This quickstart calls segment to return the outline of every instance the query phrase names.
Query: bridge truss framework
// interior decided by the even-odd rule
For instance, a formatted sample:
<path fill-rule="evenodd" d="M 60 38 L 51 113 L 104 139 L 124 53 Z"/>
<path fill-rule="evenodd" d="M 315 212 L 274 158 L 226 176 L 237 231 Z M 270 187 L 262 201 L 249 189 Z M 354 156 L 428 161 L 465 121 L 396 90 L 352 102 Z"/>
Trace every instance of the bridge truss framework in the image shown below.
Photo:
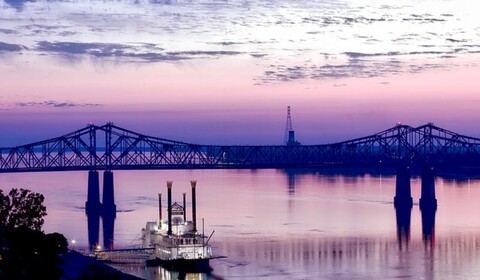
<path fill-rule="evenodd" d="M 480 167 L 480 139 L 458 134 L 438 127 L 430 123 L 416 128 L 399 124 L 387 130 L 368 136 L 331 144 L 289 146 L 285 145 L 263 146 L 229 145 L 203 145 L 180 142 L 149 136 L 119 127 L 110 122 L 102 126 L 91 125 L 59 137 L 25 145 L 0 149 L 0 173 L 18 172 L 85 170 L 169 169 L 271 168 L 284 168 L 347 167 L 396 166 L 400 164 L 414 166 L 426 165 L 453 167 Z"/>

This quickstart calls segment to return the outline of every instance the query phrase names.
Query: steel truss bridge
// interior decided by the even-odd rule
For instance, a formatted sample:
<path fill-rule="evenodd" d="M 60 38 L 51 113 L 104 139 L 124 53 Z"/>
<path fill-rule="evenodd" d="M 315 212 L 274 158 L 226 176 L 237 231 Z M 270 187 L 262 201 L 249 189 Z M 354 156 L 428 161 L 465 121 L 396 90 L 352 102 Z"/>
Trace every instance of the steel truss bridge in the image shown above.
<path fill-rule="evenodd" d="M 412 166 L 428 164 L 434 166 L 457 167 L 480 167 L 480 139 L 458 134 L 438 127 L 431 123 L 414 128 L 410 126 L 399 124 L 391 128 L 369 136 L 331 144 L 303 145 L 248 146 L 244 145 L 203 145 L 180 142 L 149 136 L 119 127 L 110 122 L 102 126 L 91 125 L 59 137 L 16 147 L 0 148 L 0 173 L 19 172 L 85 170 L 171 169 L 210 169 L 233 168 L 284 168 L 349 167 L 396 166 L 401 163 Z"/>

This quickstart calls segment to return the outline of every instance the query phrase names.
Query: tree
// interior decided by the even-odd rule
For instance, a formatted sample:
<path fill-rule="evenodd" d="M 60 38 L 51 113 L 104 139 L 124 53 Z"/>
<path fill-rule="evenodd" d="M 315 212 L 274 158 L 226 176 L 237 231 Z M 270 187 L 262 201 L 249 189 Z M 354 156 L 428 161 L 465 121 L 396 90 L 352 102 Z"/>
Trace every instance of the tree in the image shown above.
<path fill-rule="evenodd" d="M 47 215 L 46 208 L 43 204 L 44 200 L 44 196 L 42 194 L 36 193 L 26 189 L 19 189 L 13 188 L 6 197 L 0 189 L 0 224 L 8 228 L 24 227 L 40 231 L 44 223 L 43 217 Z"/>
<path fill-rule="evenodd" d="M 59 279 L 63 271 L 59 268 L 60 256 L 68 251 L 68 243 L 65 237 L 59 233 L 44 234 L 41 230 L 44 223 L 43 217 L 47 215 L 46 208 L 43 204 L 44 198 L 42 194 L 31 192 L 30 190 L 22 189 L 18 190 L 14 188 L 6 196 L 0 189 L 0 279 Z"/>
<path fill-rule="evenodd" d="M 8 197 L 4 195 L 2 190 L 0 188 L 0 227 L 2 226 L 6 226 L 10 210 L 10 201 Z"/>
<path fill-rule="evenodd" d="M 59 279 L 63 273 L 59 266 L 60 262 L 60 255 L 68 252 L 68 244 L 66 238 L 62 235 L 58 233 L 44 234 L 40 231 L 24 227 L 19 227 L 15 228 L 8 228 L 5 232 L 3 237 L 4 243 L 4 248 L 0 248 L 0 254 L 3 258 L 0 262 L 0 279 Z"/>

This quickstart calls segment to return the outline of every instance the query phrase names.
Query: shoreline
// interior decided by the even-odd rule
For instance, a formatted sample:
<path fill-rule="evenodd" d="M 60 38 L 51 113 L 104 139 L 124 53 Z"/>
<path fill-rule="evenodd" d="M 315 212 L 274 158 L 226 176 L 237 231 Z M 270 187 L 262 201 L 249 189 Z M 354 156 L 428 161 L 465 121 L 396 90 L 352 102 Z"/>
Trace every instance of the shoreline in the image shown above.
<path fill-rule="evenodd" d="M 66 280 L 85 279 L 108 279 L 131 280 L 142 280 L 144 279 L 127 273 L 125 273 L 106 264 L 101 261 L 74 250 L 70 250 L 60 257 L 61 261 L 59 268 L 64 272 L 60 279 Z"/>

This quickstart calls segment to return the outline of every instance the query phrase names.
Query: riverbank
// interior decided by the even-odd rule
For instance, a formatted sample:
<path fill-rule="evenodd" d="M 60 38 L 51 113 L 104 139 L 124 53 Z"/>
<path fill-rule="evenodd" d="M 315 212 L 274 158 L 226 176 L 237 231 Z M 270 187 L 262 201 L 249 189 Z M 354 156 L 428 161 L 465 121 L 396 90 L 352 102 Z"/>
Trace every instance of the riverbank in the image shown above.
<path fill-rule="evenodd" d="M 62 256 L 62 261 L 59 268 L 63 270 L 62 280 L 92 279 L 106 279 L 129 280 L 141 280 L 143 279 L 126 273 L 124 273 L 105 264 L 100 261 L 76 251 L 72 250 Z"/>

